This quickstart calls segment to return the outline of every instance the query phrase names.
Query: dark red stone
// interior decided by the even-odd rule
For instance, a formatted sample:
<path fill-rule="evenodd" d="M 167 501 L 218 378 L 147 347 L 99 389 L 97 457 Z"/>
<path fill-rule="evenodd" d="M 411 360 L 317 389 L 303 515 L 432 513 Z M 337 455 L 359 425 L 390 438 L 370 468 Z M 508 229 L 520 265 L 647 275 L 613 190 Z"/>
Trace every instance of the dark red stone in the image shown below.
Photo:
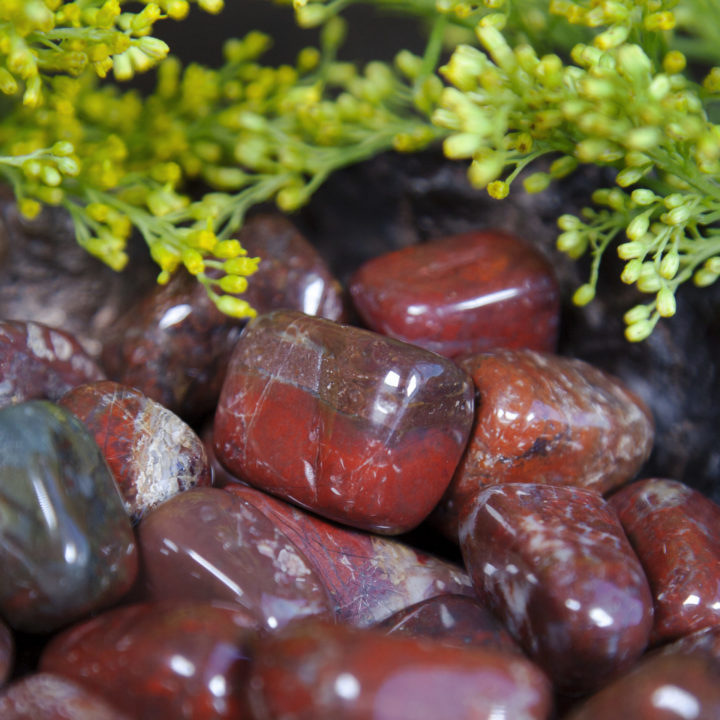
<path fill-rule="evenodd" d="M 335 612 L 341 622 L 361 627 L 372 625 L 405 608 L 428 598 L 449 593 L 473 595 L 470 580 L 462 568 L 419 551 L 397 540 L 343 527 L 316 517 L 289 504 L 249 487 L 234 484 L 226 487 L 226 491 L 249 502 L 267 516 L 304 554 L 310 564 L 320 576 L 332 599 Z"/>
<path fill-rule="evenodd" d="M 246 500 L 215 488 L 195 488 L 172 498 L 147 515 L 136 528 L 142 563 L 140 598 L 147 600 L 221 600 L 233 602 L 245 608 L 261 623 L 272 629 L 283 626 L 293 619 L 311 615 L 332 616 L 331 604 L 322 581 L 302 552 L 264 515 Z"/>
<path fill-rule="evenodd" d="M 75 386 L 104 379 L 104 373 L 71 334 L 34 322 L 0 320 L 0 407 L 37 398 L 56 400 Z"/>
<path fill-rule="evenodd" d="M 223 604 L 162 603 L 125 606 L 105 613 L 72 628 L 53 639 L 44 651 L 40 665 L 43 671 L 65 676 L 101 696 L 136 720 L 217 720 L 224 718 L 239 720 L 247 717 L 244 700 L 249 661 L 248 648 L 255 626 L 255 619 L 240 608 Z"/>
<path fill-rule="evenodd" d="M 78 386 L 63 397 L 60 403 L 83 422 L 97 442 L 122 494 L 128 514 L 135 522 L 152 509 L 177 493 L 193 487 L 210 485 L 211 474 L 203 443 L 193 430 L 176 415 L 138 390 L 109 381 Z"/>
<path fill-rule="evenodd" d="M 501 717 L 516 720 L 546 720 L 551 710 L 550 688 L 542 672 L 523 657 L 485 648 L 462 649 L 427 640 L 400 636 L 389 636 L 377 631 L 353 629 L 342 625 L 333 626 L 303 622 L 258 642 L 248 686 L 250 704 L 255 720 L 290 718 L 294 720 L 417 720 L 494 720 Z"/>
<path fill-rule="evenodd" d="M 704 627 L 720 624 L 720 507 L 696 491 L 676 481 L 660 479 L 647 479 L 632 484 L 617 493 L 609 500 L 617 512 L 627 535 L 642 563 L 653 593 L 655 612 L 652 642 L 660 642 L 686 635 Z"/>
<path fill-rule="evenodd" d="M 473 231 L 398 250 L 370 260 L 359 269 L 351 280 L 350 291 L 355 306 L 368 328 L 450 357 L 502 347 L 554 351 L 556 346 L 559 316 L 559 289 L 551 266 L 535 247 L 515 236 L 503 231 Z"/>
<path fill-rule="evenodd" d="M 515 482 L 543 483 L 584 487 L 606 493 L 633 478 L 650 454 L 653 438 L 653 420 L 645 405 L 617 379 L 580 360 L 527 351 L 499 350 L 466 358 L 458 362 L 472 377 L 476 387 L 476 420 L 468 446 L 435 518 L 450 538 L 456 536 L 457 515 L 479 490 L 489 484 Z"/>
<path fill-rule="evenodd" d="M 614 511 L 597 493 L 585 489 L 534 484 L 509 484 L 492 486 L 479 493 L 460 519 L 461 549 L 479 599 L 492 610 L 528 654 L 550 675 L 557 687 L 570 694 L 592 690 L 631 665 L 646 648 L 652 624 L 652 600 L 646 578 Z"/>
<path fill-rule="evenodd" d="M 472 420 L 472 385 L 466 374 L 450 361 L 416 347 L 363 330 L 288 311 L 279 311 L 251 320 L 235 348 L 215 417 L 214 430 L 217 456 L 229 470 L 251 484 L 339 522 L 386 534 L 400 533 L 416 527 L 432 510 L 445 490 L 464 448 Z"/>
<path fill-rule="evenodd" d="M 0 688 L 4 685 L 8 678 L 13 665 L 14 653 L 14 645 L 12 633 L 8 627 L 0 619 Z"/>

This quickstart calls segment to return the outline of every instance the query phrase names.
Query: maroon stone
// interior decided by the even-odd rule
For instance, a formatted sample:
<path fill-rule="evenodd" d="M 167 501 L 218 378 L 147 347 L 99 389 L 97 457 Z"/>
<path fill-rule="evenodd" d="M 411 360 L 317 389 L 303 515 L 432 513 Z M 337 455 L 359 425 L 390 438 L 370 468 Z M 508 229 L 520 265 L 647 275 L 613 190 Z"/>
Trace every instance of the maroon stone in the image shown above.
<path fill-rule="evenodd" d="M 145 396 L 139 390 L 107 381 L 77 387 L 64 396 L 59 402 L 83 422 L 97 442 L 121 492 L 127 512 L 135 522 L 150 510 L 179 492 L 198 486 L 210 486 L 211 478 L 209 465 L 202 442 L 192 429 L 173 413 Z"/>
<path fill-rule="evenodd" d="M 320 576 L 332 599 L 336 615 L 341 622 L 363 627 L 375 624 L 402 609 L 428 598 L 449 593 L 473 595 L 470 579 L 460 567 L 430 556 L 394 539 L 343 527 L 316 517 L 300 509 L 251 488 L 239 485 L 226 486 L 226 491 L 247 501 L 266 515 L 304 554 L 310 564 Z"/>
<path fill-rule="evenodd" d="M 332 626 L 315 623 L 302 623 L 288 628 L 283 632 L 260 640 L 257 645 L 247 691 L 255 720 L 289 718 L 296 720 L 429 720 L 448 718 L 455 720 L 492 720 L 501 716 L 518 720 L 546 720 L 552 707 L 549 685 L 541 671 L 524 658 L 491 649 L 461 649 L 428 640 L 383 634 L 377 631 L 353 629 L 342 625 Z"/>
<path fill-rule="evenodd" d="M 61 330 L 51 328 L 36 322 L 0 321 L 0 407 L 37 398 L 56 400 L 77 385 L 103 379 L 104 375 L 93 359 L 87 354 L 73 336 Z"/>
<path fill-rule="evenodd" d="M 216 413 L 214 428 L 217 457 L 229 470 L 255 486 L 310 509 L 326 517 L 370 531 L 391 534 L 413 529 L 430 513 L 442 495 L 462 454 L 472 421 L 472 385 L 466 374 L 450 361 L 416 347 L 363 330 L 289 311 L 278 311 L 252 320 L 236 346 Z"/>
<path fill-rule="evenodd" d="M 570 693 L 583 692 L 597 687 L 632 664 L 646 648 L 652 624 L 652 600 L 646 578 L 614 512 L 599 494 L 585 489 L 534 484 L 508 484 L 489 487 L 480 493 L 461 517 L 460 532 L 461 549 L 480 601 L 487 604 L 529 655 L 549 674 L 559 689 Z"/>
<path fill-rule="evenodd" d="M 535 247 L 515 236 L 501 231 L 474 231 L 398 250 L 370 260 L 357 271 L 349 286 L 355 307 L 369 328 L 449 357 L 501 347 L 553 351 L 556 345 L 559 316 L 559 289 L 551 266 Z"/>
<path fill-rule="evenodd" d="M 4 685 L 8 678 L 13 665 L 14 651 L 14 645 L 12 633 L 8 627 L 0 620 L 0 688 Z"/>
<path fill-rule="evenodd" d="M 648 479 L 632 484 L 615 494 L 610 501 L 617 512 L 627 535 L 642 563 L 653 593 L 655 612 L 652 642 L 660 642 L 686 635 L 696 630 L 720 623 L 720 507 L 696 491 L 676 481 L 660 479 Z"/>
<path fill-rule="evenodd" d="M 456 537 L 457 516 L 482 486 L 495 483 L 527 482 L 586 487 L 604 493 L 633 478 L 650 454 L 653 438 L 653 420 L 647 408 L 620 381 L 583 361 L 529 351 L 500 350 L 465 358 L 458 364 L 473 377 L 476 388 L 476 420 L 469 444 L 435 518 L 450 537 Z"/>
<path fill-rule="evenodd" d="M 283 626 L 294 618 L 312 615 L 332 616 L 331 604 L 321 579 L 299 549 L 266 517 L 246 500 L 215 488 L 198 488 L 173 497 L 146 516 L 136 528 L 142 563 L 141 598 L 151 600 L 226 600 L 243 606 L 261 623 L 272 629 Z"/>
<path fill-rule="evenodd" d="M 0 717 L 4 720 L 129 720 L 135 716 L 124 714 L 110 705 L 102 698 L 85 689 L 82 685 L 61 676 L 48 673 L 40 673 L 27 676 L 9 686 L 0 693 Z"/>
<path fill-rule="evenodd" d="M 106 613 L 76 626 L 54 638 L 44 651 L 40 665 L 42 670 L 70 678 L 101 696 L 136 720 L 178 720 L 182 718 L 197 720 L 241 719 L 247 717 L 244 700 L 249 660 L 248 645 L 254 635 L 255 619 L 239 607 L 219 604 L 163 603 L 126 606 Z"/>

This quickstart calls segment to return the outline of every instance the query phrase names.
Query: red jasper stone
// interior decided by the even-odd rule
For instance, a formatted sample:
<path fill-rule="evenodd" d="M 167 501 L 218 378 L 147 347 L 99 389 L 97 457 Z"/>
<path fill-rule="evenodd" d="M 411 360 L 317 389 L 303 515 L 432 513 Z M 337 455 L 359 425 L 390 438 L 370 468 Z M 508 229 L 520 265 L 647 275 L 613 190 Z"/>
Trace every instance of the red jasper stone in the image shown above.
<path fill-rule="evenodd" d="M 245 685 L 249 662 L 248 645 L 254 634 L 255 619 L 240 608 L 221 604 L 162 603 L 126 606 L 110 611 L 76 626 L 54 638 L 45 649 L 40 664 L 42 670 L 67 677 L 101 696 L 136 720 L 178 720 L 184 718 L 198 720 L 241 719 L 247 717 L 244 701 Z"/>
<path fill-rule="evenodd" d="M 264 515 L 244 499 L 214 488 L 195 488 L 172 498 L 147 515 L 136 528 L 142 563 L 142 571 L 139 595 L 144 600 L 224 600 L 243 606 L 261 623 L 272 629 L 283 626 L 293 619 L 311 615 L 332 616 L 331 604 L 322 581 L 302 552 Z"/>
<path fill-rule="evenodd" d="M 85 689 L 82 685 L 61 676 L 48 673 L 40 673 L 27 676 L 13 683 L 0 693 L 0 716 L 4 720 L 131 720 L 132 715 L 126 715 L 110 705 L 102 698 Z"/>
<path fill-rule="evenodd" d="M 642 563 L 653 593 L 655 612 L 652 642 L 660 642 L 686 635 L 696 630 L 720 623 L 720 507 L 696 491 L 676 481 L 661 479 L 647 479 L 632 484 L 613 495 L 610 501 L 617 512 L 627 535 Z"/>
<path fill-rule="evenodd" d="M 502 347 L 553 351 L 556 346 L 559 316 L 559 289 L 550 264 L 534 246 L 511 234 L 494 230 L 469 232 L 398 250 L 370 260 L 357 271 L 350 283 L 350 292 L 355 306 L 368 328 L 450 357 Z"/>
<path fill-rule="evenodd" d="M 654 435 L 652 418 L 646 406 L 617 379 L 580 360 L 527 351 L 498 350 L 465 358 L 458 363 L 472 376 L 476 389 L 476 420 L 467 449 L 435 517 L 439 524 L 450 537 L 456 537 L 457 516 L 480 489 L 489 484 L 520 482 L 543 483 L 584 487 L 604 493 L 633 478 L 650 454 Z"/>
<path fill-rule="evenodd" d="M 294 312 L 278 311 L 252 320 L 236 345 L 215 417 L 214 430 L 217 456 L 229 470 L 251 484 L 339 522 L 387 535 L 413 529 L 429 514 L 442 495 L 462 454 L 472 421 L 472 385 L 466 374 L 450 361 L 416 347 L 363 330 Z"/>
<path fill-rule="evenodd" d="M 460 567 L 417 550 L 397 540 L 343 527 L 316 517 L 287 503 L 249 487 L 238 485 L 228 485 L 225 490 L 233 495 L 244 499 L 266 515 L 304 554 L 310 564 L 320 576 L 332 599 L 335 612 L 341 622 L 362 627 L 372 625 L 409 606 L 429 598 L 450 593 L 473 595 L 470 579 Z"/>
<path fill-rule="evenodd" d="M 13 637 L 7 625 L 0 621 L 0 688 L 4 685 L 8 678 L 12 668 L 14 653 L 14 646 Z"/>
<path fill-rule="evenodd" d="M 35 322 L 5 321 L 0 320 L 0 407 L 37 398 L 56 400 L 77 385 L 104 379 L 104 374 L 95 362 L 83 349 L 74 337 L 68 333 Z"/>
<path fill-rule="evenodd" d="M 462 649 L 416 638 L 386 635 L 377 631 L 353 629 L 342 625 L 331 626 L 314 623 L 301 623 L 258 642 L 248 686 L 250 704 L 255 720 L 290 718 L 297 720 L 437 720 L 442 717 L 457 720 L 490 720 L 501 717 L 528 720 L 548 718 L 551 707 L 550 689 L 545 676 L 525 658 L 486 648 Z"/>
<path fill-rule="evenodd" d="M 569 693 L 583 692 L 597 687 L 632 664 L 646 648 L 652 624 L 652 600 L 646 578 L 614 511 L 597 493 L 585 489 L 534 484 L 508 484 L 489 487 L 480 492 L 461 518 L 460 535 L 462 553 L 480 602 L 487 604 L 528 654 L 549 674 L 558 688 Z"/>
<path fill-rule="evenodd" d="M 135 522 L 150 510 L 179 492 L 198 486 L 210 486 L 211 478 L 209 465 L 202 442 L 192 429 L 173 413 L 138 390 L 109 381 L 78 386 L 62 398 L 59 403 L 81 420 L 95 438 L 122 494 L 127 512 Z"/>

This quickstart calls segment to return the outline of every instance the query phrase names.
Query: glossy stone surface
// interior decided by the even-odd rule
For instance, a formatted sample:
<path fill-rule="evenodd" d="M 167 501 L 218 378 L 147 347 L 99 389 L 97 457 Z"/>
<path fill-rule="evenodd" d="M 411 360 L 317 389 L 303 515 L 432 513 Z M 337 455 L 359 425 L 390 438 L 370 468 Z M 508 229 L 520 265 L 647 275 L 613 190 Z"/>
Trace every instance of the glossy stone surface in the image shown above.
<path fill-rule="evenodd" d="M 450 536 L 454 536 L 459 512 L 483 486 L 494 483 L 527 482 L 586 487 L 604 493 L 633 478 L 650 454 L 653 440 L 653 421 L 645 405 L 617 379 L 579 360 L 525 350 L 515 351 L 499 350 L 462 359 L 459 363 L 472 377 L 476 387 L 476 420 L 468 446 L 435 517 Z"/>
<path fill-rule="evenodd" d="M 67 677 L 104 698 L 136 720 L 218 720 L 222 718 L 241 720 L 247 717 L 244 702 L 245 684 L 249 661 L 248 645 L 254 634 L 255 619 L 237 606 L 205 603 L 161 603 L 125 606 L 108 612 L 71 628 L 53 639 L 44 651 L 40 665 L 42 670 Z"/>
<path fill-rule="evenodd" d="M 0 409 L 0 565 L 3 569 L 3 581 L 0 585 L 0 614 L 14 628 L 30 632 L 50 631 L 114 602 L 124 595 L 134 581 L 137 569 L 137 556 L 132 529 L 116 485 L 95 442 L 79 420 L 66 410 L 46 401 L 33 401 Z"/>
<path fill-rule="evenodd" d="M 37 673 L 20 679 L 0 692 L 0 716 L 5 720 L 131 720 L 132 715 L 126 715 L 110 705 L 102 698 L 89 691 L 78 683 L 63 677 L 49 673 Z"/>
<path fill-rule="evenodd" d="M 262 639 L 256 648 L 249 688 L 250 703 L 255 720 L 279 720 L 286 717 L 295 720 L 436 720 L 441 717 L 456 720 L 488 720 L 503 717 L 519 720 L 544 719 L 549 716 L 551 701 L 548 683 L 544 675 L 525 658 L 489 649 L 463 649 L 415 638 L 385 635 L 376 631 L 308 623 L 288 627 L 283 633 Z"/>
<path fill-rule="evenodd" d="M 533 484 L 507 484 L 489 487 L 480 493 L 461 517 L 460 536 L 462 553 L 479 599 L 492 610 L 528 654 L 549 674 L 558 688 L 571 694 L 595 689 L 613 675 L 629 667 L 646 648 L 652 624 L 652 600 L 646 578 L 614 512 L 598 493 L 584 489 Z"/>
<path fill-rule="evenodd" d="M 509 233 L 495 230 L 485 230 L 451 236 L 384 254 L 365 263 L 351 279 L 350 290 L 354 305 L 368 328 L 450 357 L 502 347 L 554 351 L 557 339 L 560 295 L 551 265 L 534 246 Z"/>
<path fill-rule="evenodd" d="M 126 509 L 133 521 L 137 521 L 150 510 L 176 494 L 193 487 L 210 485 L 211 474 L 203 443 L 193 430 L 177 416 L 158 403 L 148 398 L 139 390 L 110 381 L 78 386 L 61 398 L 60 404 L 80 419 L 94 437 L 113 475 L 123 497 Z"/>
<path fill-rule="evenodd" d="M 14 649 L 13 637 L 9 628 L 0 619 L 0 688 L 4 685 L 8 678 L 13 665 Z"/>
<path fill-rule="evenodd" d="M 302 552 L 264 515 L 246 500 L 214 488 L 198 488 L 175 496 L 147 515 L 136 528 L 142 563 L 140 598 L 147 600 L 225 600 L 241 605 L 270 630 L 283 626 L 293 619 L 311 615 L 332 616 L 331 604 L 322 581 Z"/>
<path fill-rule="evenodd" d="M 472 382 L 454 363 L 416 347 L 360 329 L 293 312 L 279 311 L 252 320 L 236 345 L 215 417 L 214 428 L 217 457 L 229 470 L 259 488 L 310 509 L 325 517 L 371 531 L 390 534 L 411 530 L 428 515 L 442 495 L 462 454 L 472 421 Z M 282 427 L 282 443 L 278 437 L 278 429 Z"/>
<path fill-rule="evenodd" d="M 653 593 L 655 613 L 652 641 L 660 642 L 686 635 L 696 630 L 720 623 L 720 507 L 696 491 L 676 481 L 652 478 L 634 483 L 616 493 L 610 501 L 617 512 L 627 535 L 643 565 Z"/>
<path fill-rule="evenodd" d="M 63 331 L 34 322 L 0 320 L 0 407 L 38 398 L 57 400 L 65 393 L 77 385 L 104 379 L 104 374 L 95 362 L 83 349 L 73 336 Z"/>
<path fill-rule="evenodd" d="M 394 539 L 347 528 L 324 520 L 291 505 L 252 488 L 234 484 L 226 487 L 225 491 L 244 499 L 265 514 L 302 552 L 322 580 L 331 597 L 335 614 L 340 622 L 362 627 L 372 625 L 409 606 L 438 595 L 453 594 L 473 595 L 470 579 L 462 568 L 443 560 L 430 556 Z"/>

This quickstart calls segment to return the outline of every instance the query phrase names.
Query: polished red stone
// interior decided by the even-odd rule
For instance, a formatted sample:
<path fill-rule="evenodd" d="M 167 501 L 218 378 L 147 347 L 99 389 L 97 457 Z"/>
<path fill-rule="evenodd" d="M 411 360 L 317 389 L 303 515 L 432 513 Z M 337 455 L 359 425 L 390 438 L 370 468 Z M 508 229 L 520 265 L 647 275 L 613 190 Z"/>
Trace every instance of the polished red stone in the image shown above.
<path fill-rule="evenodd" d="M 101 696 L 136 720 L 178 720 L 182 718 L 197 720 L 241 719 L 247 717 L 244 704 L 245 684 L 249 664 L 248 645 L 254 635 L 255 618 L 236 606 L 205 603 L 161 603 L 125 606 L 108 612 L 75 626 L 52 640 L 43 653 L 40 664 L 43 671 L 65 676 Z"/>
<path fill-rule="evenodd" d="M 504 231 L 490 230 L 469 232 L 398 250 L 370 260 L 357 271 L 350 283 L 350 292 L 355 306 L 366 325 L 372 329 L 450 357 L 502 347 L 553 351 L 556 345 L 559 316 L 559 290 L 551 265 L 534 246 Z"/>
<path fill-rule="evenodd" d="M 720 507 L 696 491 L 676 481 L 660 479 L 647 479 L 632 484 L 613 495 L 610 501 L 617 512 L 627 535 L 642 563 L 653 593 L 655 609 L 655 618 L 652 637 L 653 642 L 660 642 L 686 635 L 704 627 L 720 624 Z"/>
<path fill-rule="evenodd" d="M 360 329 L 293 312 L 279 311 L 252 320 L 237 343 L 215 417 L 214 430 L 217 456 L 229 470 L 259 488 L 289 500 L 328 518 L 371 531 L 390 534 L 412 530 L 429 514 L 445 491 L 465 445 L 472 420 L 472 385 L 466 374 L 450 361 L 416 347 Z"/>
<path fill-rule="evenodd" d="M 558 688 L 570 693 L 583 692 L 596 688 L 615 674 L 629 667 L 646 648 L 652 624 L 652 600 L 645 576 L 614 511 L 599 494 L 585 489 L 534 484 L 506 484 L 489 487 L 479 493 L 460 519 L 461 551 L 480 601 L 488 605 L 532 659 L 548 673 Z"/>
<path fill-rule="evenodd" d="M 130 720 L 134 715 L 126 715 L 110 705 L 102 698 L 89 691 L 76 682 L 60 676 L 48 673 L 40 673 L 27 676 L 13 683 L 0 693 L 0 717 L 4 720 Z"/>
<path fill-rule="evenodd" d="M 72 388 L 83 383 L 98 381 L 104 378 L 103 372 L 72 335 L 61 330 L 51 328 L 40 323 L 0 320 L 0 407 L 37 398 L 56 400 Z"/>
<path fill-rule="evenodd" d="M 4 685 L 8 678 L 13 665 L 14 653 L 14 645 L 12 633 L 8 627 L 0 619 L 0 688 Z"/>
<path fill-rule="evenodd" d="M 282 633 L 264 638 L 256 645 L 248 691 L 254 719 L 263 720 L 286 718 L 296 720 L 377 720 L 493 720 L 500 718 L 519 720 L 546 720 L 552 705 L 549 685 L 543 673 L 524 658 L 501 651 L 482 648 L 472 649 L 452 647 L 425 639 L 386 635 L 377 631 L 353 629 L 342 625 L 331 626 L 314 623 L 301 623 L 288 628 Z"/>
<path fill-rule="evenodd" d="M 310 562 L 277 526 L 246 500 L 215 488 L 198 488 L 175 496 L 147 515 L 136 528 L 142 564 L 139 598 L 147 600 L 225 600 L 243 606 L 261 623 L 272 629 L 283 626 L 295 618 L 313 615 L 332 616 L 332 607 L 323 583 Z"/>
<path fill-rule="evenodd" d="M 59 402 L 83 422 L 97 442 L 121 492 L 128 513 L 135 522 L 152 509 L 177 493 L 193 487 L 210 485 L 211 477 L 209 465 L 202 442 L 192 429 L 173 413 L 138 390 L 109 381 L 78 386 L 63 397 Z"/>
<path fill-rule="evenodd" d="M 580 360 L 522 350 L 518 351 L 499 350 L 467 357 L 458 363 L 472 376 L 476 388 L 476 420 L 466 452 L 434 518 L 450 537 L 456 536 L 457 515 L 479 490 L 490 483 L 527 482 L 586 487 L 604 493 L 633 478 L 650 454 L 653 438 L 653 420 L 647 408 L 619 380 Z"/>
<path fill-rule="evenodd" d="M 289 504 L 251 488 L 234 484 L 226 487 L 225 491 L 250 503 L 264 514 L 298 547 L 321 578 L 331 597 L 336 616 L 341 622 L 361 627 L 372 625 L 409 606 L 429 598 L 450 593 L 473 595 L 470 580 L 462 568 L 419 551 L 397 540 L 348 528 L 323 520 Z"/>

